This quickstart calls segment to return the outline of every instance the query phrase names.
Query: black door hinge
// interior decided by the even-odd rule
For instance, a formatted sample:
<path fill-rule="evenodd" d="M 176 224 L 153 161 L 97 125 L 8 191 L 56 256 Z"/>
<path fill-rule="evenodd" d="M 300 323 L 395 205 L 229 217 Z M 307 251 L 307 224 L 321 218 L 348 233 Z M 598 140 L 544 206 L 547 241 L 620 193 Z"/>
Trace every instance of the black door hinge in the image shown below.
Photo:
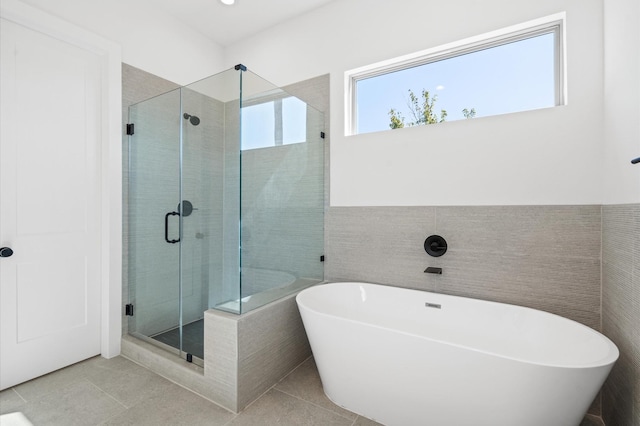
<path fill-rule="evenodd" d="M 325 256 L 323 255 L 320 256 L 320 261 L 323 262 L 325 261 Z"/>
<path fill-rule="evenodd" d="M 133 316 L 134 314 L 134 308 L 133 304 L 129 304 L 125 305 L 125 312 L 126 316 Z"/>
<path fill-rule="evenodd" d="M 325 132 L 320 132 L 320 137 L 323 139 L 325 139 Z"/>
<path fill-rule="evenodd" d="M 126 134 L 129 135 L 133 135 L 134 133 L 134 124 L 132 123 L 130 124 L 126 124 Z"/>

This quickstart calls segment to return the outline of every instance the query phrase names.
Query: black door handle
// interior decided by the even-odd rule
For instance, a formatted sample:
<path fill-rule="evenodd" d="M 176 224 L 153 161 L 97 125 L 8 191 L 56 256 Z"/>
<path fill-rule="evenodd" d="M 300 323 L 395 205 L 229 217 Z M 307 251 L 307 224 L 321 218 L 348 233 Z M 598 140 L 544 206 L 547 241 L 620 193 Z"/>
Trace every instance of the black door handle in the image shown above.
<path fill-rule="evenodd" d="M 11 257 L 13 254 L 14 253 L 12 249 L 8 247 L 4 247 L 0 248 L 0 257 Z"/>
<path fill-rule="evenodd" d="M 167 243 L 174 244 L 180 242 L 180 237 L 176 240 L 169 240 L 168 234 L 169 230 L 168 231 L 169 225 L 168 226 L 169 216 L 173 216 L 175 215 L 180 216 L 180 214 L 179 213 L 174 211 L 175 212 L 170 212 L 165 215 L 165 240 Z"/>
<path fill-rule="evenodd" d="M 632 164 L 636 164 L 640 163 L 640 157 L 633 159 L 631 161 Z"/>

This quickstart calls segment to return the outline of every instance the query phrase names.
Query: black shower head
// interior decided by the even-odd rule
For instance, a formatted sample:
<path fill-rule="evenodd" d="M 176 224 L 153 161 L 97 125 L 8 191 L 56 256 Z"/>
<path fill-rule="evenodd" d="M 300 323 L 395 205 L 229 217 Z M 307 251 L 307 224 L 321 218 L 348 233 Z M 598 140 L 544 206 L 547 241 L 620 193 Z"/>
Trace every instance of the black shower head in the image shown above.
<path fill-rule="evenodd" d="M 200 124 L 200 119 L 196 116 L 191 115 L 187 113 L 184 113 L 183 115 L 184 119 L 188 119 L 192 125 L 196 126 Z"/>

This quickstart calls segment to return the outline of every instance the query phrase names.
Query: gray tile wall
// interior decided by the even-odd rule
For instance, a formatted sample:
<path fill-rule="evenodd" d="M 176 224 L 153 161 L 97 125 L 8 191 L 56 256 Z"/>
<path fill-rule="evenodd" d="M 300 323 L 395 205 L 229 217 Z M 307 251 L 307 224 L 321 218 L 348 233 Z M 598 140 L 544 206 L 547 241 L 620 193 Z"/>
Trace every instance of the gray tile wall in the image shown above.
<path fill-rule="evenodd" d="M 413 207 L 330 207 L 326 216 L 325 245 L 326 255 L 325 280 L 359 280 L 521 305 L 558 314 L 600 330 L 600 244 L 601 222 L 600 206 L 581 206 Z M 441 235 L 447 240 L 449 248 L 444 256 L 437 258 L 428 256 L 423 248 L 424 239 L 431 234 Z M 427 274 L 422 271 L 429 266 L 444 268 L 442 275 Z"/>
<path fill-rule="evenodd" d="M 640 425 L 640 203 L 629 205 L 607 205 L 602 207 L 602 319 L 603 332 L 619 347 L 620 357 L 603 388 L 603 419 L 607 425 Z"/>
<path fill-rule="evenodd" d="M 210 310 L 205 313 L 205 377 L 209 384 L 210 389 L 206 396 L 234 412 L 241 411 L 265 392 L 311 355 L 311 351 L 295 300 L 295 295 L 290 295 L 273 303 L 239 316 L 221 311 Z"/>
<path fill-rule="evenodd" d="M 204 342 L 205 358 L 205 377 L 211 384 L 213 391 L 212 395 L 207 395 L 212 400 L 233 411 L 237 411 L 238 389 L 237 385 L 238 371 L 238 316 L 220 311 L 210 310 L 205 313 L 205 338 Z"/>
<path fill-rule="evenodd" d="M 311 355 L 311 351 L 297 306 L 294 295 L 291 295 L 253 311 L 247 315 L 240 316 L 238 326 L 238 411 L 242 410 L 268 390 Z"/>

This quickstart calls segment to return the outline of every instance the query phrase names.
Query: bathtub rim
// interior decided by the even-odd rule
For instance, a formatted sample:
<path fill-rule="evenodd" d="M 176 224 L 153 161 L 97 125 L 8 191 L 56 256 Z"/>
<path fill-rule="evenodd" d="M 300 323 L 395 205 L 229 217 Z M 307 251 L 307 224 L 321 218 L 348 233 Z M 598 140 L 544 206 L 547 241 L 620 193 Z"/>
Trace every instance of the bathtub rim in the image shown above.
<path fill-rule="evenodd" d="M 300 310 L 304 309 L 324 317 L 346 321 L 357 324 L 394 332 L 408 336 L 443 344 L 450 346 L 516 362 L 545 367 L 577 370 L 606 367 L 611 368 L 620 357 L 619 350 L 613 341 L 603 334 L 594 329 L 579 322 L 550 312 L 524 306 L 464 296 L 452 295 L 413 288 L 398 287 L 390 285 L 358 281 L 324 281 L 301 290 L 296 296 L 296 302 Z M 355 319 L 347 318 L 319 311 L 301 303 L 301 296 L 306 292 L 310 292 L 322 286 L 336 286 L 345 285 L 361 285 L 390 288 L 399 290 L 416 291 L 451 298 L 460 298 L 489 304 L 506 305 L 530 311 L 534 311 L 557 318 L 560 320 L 572 322 L 574 326 L 578 326 L 604 340 L 610 350 L 607 356 L 600 361 L 576 365 L 559 364 L 538 362 L 523 358 L 509 356 L 439 339 L 420 335 L 395 328 L 373 324 Z"/>

